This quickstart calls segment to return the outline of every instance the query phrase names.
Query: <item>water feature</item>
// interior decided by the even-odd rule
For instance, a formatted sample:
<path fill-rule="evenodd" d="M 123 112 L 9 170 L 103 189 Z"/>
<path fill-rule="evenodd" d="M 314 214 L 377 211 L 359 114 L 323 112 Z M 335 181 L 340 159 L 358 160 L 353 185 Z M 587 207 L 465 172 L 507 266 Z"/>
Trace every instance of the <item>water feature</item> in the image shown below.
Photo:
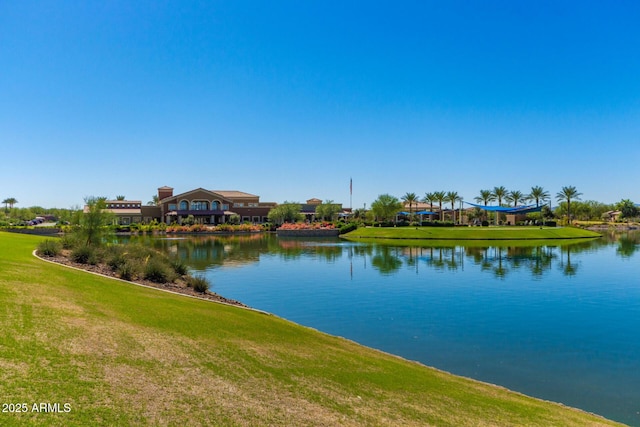
<path fill-rule="evenodd" d="M 293 321 L 453 373 L 496 384 L 537 397 L 577 407 L 632 425 L 640 425 L 640 234 L 628 233 L 618 236 L 580 242 L 510 243 L 502 245 L 394 246 L 352 243 L 338 239 L 297 240 L 264 235 L 151 240 L 152 244 L 183 257 L 193 269 L 209 277 L 213 291 Z"/>

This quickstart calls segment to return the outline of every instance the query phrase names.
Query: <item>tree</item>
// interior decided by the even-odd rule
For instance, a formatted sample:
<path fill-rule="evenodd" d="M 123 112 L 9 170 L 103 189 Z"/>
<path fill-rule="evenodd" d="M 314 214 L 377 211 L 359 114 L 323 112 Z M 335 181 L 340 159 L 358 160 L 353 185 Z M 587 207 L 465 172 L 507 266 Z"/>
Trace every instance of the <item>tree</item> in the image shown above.
<path fill-rule="evenodd" d="M 499 186 L 501 187 L 495 187 L 492 191 L 493 201 L 497 200 L 498 202 L 498 206 L 502 206 L 502 200 L 507 196 L 508 192 L 508 190 L 503 186 Z"/>
<path fill-rule="evenodd" d="M 405 205 L 408 203 L 409 205 L 409 209 L 410 219 L 412 216 L 412 208 L 413 204 L 418 202 L 418 197 L 415 193 L 411 192 L 412 193 L 407 192 L 403 197 L 402 200 Z"/>
<path fill-rule="evenodd" d="M 333 202 L 333 200 L 326 200 L 325 202 L 320 204 L 316 206 L 316 216 L 322 220 L 326 220 L 330 221 L 333 220 L 334 216 L 338 214 L 341 210 L 340 205 Z"/>
<path fill-rule="evenodd" d="M 487 206 L 489 202 L 495 201 L 495 197 L 491 190 L 480 190 L 480 195 L 474 198 L 475 201 L 479 203 L 483 203 L 485 207 Z M 486 210 L 484 210 L 484 216 L 486 220 L 487 215 Z"/>
<path fill-rule="evenodd" d="M 640 209 L 629 199 L 624 199 L 617 203 L 615 208 L 621 212 L 621 218 L 627 219 L 637 217 L 639 213 Z"/>
<path fill-rule="evenodd" d="M 102 197 L 92 197 L 85 198 L 85 208 L 84 213 L 80 218 L 80 222 L 78 230 L 79 235 L 84 239 L 87 246 L 94 245 L 99 245 L 104 237 L 108 234 L 108 226 L 111 222 L 112 218 L 112 214 L 106 210 L 106 198 Z"/>
<path fill-rule="evenodd" d="M 513 203 L 514 208 L 515 207 L 519 204 L 518 203 L 525 200 L 525 195 L 521 192 L 517 190 L 513 190 L 515 191 L 510 191 L 506 196 L 506 200 L 511 203 Z"/>
<path fill-rule="evenodd" d="M 443 191 L 437 191 L 432 193 L 432 194 L 434 198 L 439 204 L 439 209 L 440 221 L 443 221 L 444 215 L 443 217 L 442 204 L 446 199 L 446 193 Z"/>
<path fill-rule="evenodd" d="M 269 211 L 268 216 L 269 221 L 275 224 L 280 225 L 285 222 L 295 222 L 300 221 L 304 219 L 304 215 L 301 214 L 301 204 L 294 202 L 289 202 L 285 201 L 284 203 L 277 206 L 273 208 Z"/>
<path fill-rule="evenodd" d="M 438 200 L 434 197 L 434 193 L 426 193 L 424 199 L 423 197 L 423 202 L 428 203 L 429 203 L 430 207 L 430 211 L 433 212 L 433 203 Z M 431 220 L 431 215 L 430 218 Z"/>
<path fill-rule="evenodd" d="M 574 186 L 566 186 L 562 187 L 561 191 L 556 194 L 556 198 L 559 202 L 562 201 L 566 201 L 567 205 L 567 219 L 570 224 L 571 220 L 571 200 L 580 200 L 579 196 L 583 194 L 578 192 Z"/>
<path fill-rule="evenodd" d="M 381 194 L 371 205 L 371 209 L 376 217 L 380 220 L 384 221 L 393 219 L 396 215 L 398 211 L 402 209 L 402 203 L 395 197 L 391 195 L 387 194 Z"/>
<path fill-rule="evenodd" d="M 116 198 L 116 200 L 121 201 L 125 200 L 127 198 L 123 195 L 117 195 Z"/>
<path fill-rule="evenodd" d="M 5 211 L 8 211 L 9 209 L 13 209 L 14 205 L 18 203 L 18 202 L 15 198 L 11 197 L 12 198 L 7 198 L 2 201 L 3 204 L 5 204 Z"/>
<path fill-rule="evenodd" d="M 446 193 L 445 197 L 445 201 L 450 202 L 453 214 L 453 215 L 452 219 L 455 224 L 455 203 L 462 200 L 462 198 L 457 194 L 459 193 L 452 191 L 450 191 Z"/>
<path fill-rule="evenodd" d="M 147 202 L 147 205 L 152 206 L 158 206 L 159 204 L 159 196 L 157 195 L 153 195 L 151 201 Z"/>
<path fill-rule="evenodd" d="M 526 200 L 532 201 L 536 201 L 536 207 L 539 207 L 540 203 L 548 200 L 550 196 L 549 193 L 539 186 L 535 186 L 531 188 L 530 193 L 526 196 Z"/>

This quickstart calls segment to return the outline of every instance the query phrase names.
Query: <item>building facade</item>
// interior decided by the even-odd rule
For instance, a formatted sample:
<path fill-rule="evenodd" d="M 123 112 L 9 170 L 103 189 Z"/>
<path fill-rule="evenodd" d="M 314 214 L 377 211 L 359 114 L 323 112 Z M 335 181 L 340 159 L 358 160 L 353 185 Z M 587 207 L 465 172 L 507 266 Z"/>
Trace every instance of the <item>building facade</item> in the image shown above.
<path fill-rule="evenodd" d="M 241 222 L 263 223 L 268 221 L 268 213 L 277 204 L 272 202 L 260 202 L 259 196 L 235 190 L 207 190 L 203 188 L 199 188 L 175 195 L 173 193 L 173 188 L 164 186 L 158 189 L 160 216 L 161 220 L 168 224 L 175 222 L 181 223 L 191 215 L 196 223 L 214 225 L 228 222 L 233 215 L 237 215 Z"/>

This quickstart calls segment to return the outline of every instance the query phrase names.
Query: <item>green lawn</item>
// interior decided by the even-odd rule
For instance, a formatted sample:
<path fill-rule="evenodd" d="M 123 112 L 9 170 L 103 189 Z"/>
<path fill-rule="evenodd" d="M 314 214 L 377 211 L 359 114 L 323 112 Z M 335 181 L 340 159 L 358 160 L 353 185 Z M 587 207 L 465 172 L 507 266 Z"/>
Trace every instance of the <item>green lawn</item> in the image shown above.
<path fill-rule="evenodd" d="M 598 233 L 573 227 L 525 227 L 510 226 L 506 227 L 378 227 L 360 228 L 343 236 L 352 239 L 374 238 L 387 239 L 451 240 L 543 240 L 589 238 L 600 237 Z"/>
<path fill-rule="evenodd" d="M 2 369 L 0 387 L 3 403 L 27 404 L 27 413 L 0 413 L 0 425 L 80 426 L 95 425 L 158 425 L 162 426 L 217 425 L 257 426 L 270 425 L 305 426 L 508 425 L 612 425 L 616 424 L 577 410 L 530 398 L 505 389 L 454 376 L 257 312 L 169 294 L 46 263 L 30 255 L 41 238 L 0 232 L 0 365 Z M 69 404 L 69 413 L 32 413 L 33 403 Z"/>

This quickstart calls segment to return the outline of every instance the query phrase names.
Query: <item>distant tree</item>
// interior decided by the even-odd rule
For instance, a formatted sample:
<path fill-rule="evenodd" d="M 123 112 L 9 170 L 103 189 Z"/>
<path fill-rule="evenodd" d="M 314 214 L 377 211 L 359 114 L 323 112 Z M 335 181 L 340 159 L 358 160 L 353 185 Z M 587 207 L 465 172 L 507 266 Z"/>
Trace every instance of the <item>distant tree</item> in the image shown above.
<path fill-rule="evenodd" d="M 529 194 L 525 196 L 527 200 L 531 201 L 535 201 L 536 207 L 540 206 L 540 203 L 543 203 L 548 200 L 550 196 L 549 193 L 539 186 L 533 186 Z"/>
<path fill-rule="evenodd" d="M 326 220 L 330 221 L 334 219 L 334 218 L 341 210 L 340 205 L 333 202 L 333 200 L 326 200 L 326 201 L 316 206 L 316 217 L 322 220 Z"/>
<path fill-rule="evenodd" d="M 5 211 L 8 211 L 9 209 L 13 209 L 14 205 L 18 203 L 18 200 L 12 197 L 11 198 L 7 198 L 2 201 L 3 204 L 5 204 Z"/>
<path fill-rule="evenodd" d="M 280 225 L 285 222 L 297 222 L 303 220 L 304 216 L 301 212 L 301 203 L 289 202 L 286 201 L 282 204 L 278 205 L 270 210 L 268 214 L 268 218 L 270 222 L 275 224 Z"/>
<path fill-rule="evenodd" d="M 521 192 L 517 190 L 513 190 L 515 191 L 510 191 L 506 196 L 506 200 L 511 203 L 513 203 L 514 208 L 515 207 L 517 206 L 519 202 L 521 202 L 525 200 L 525 195 Z"/>
<path fill-rule="evenodd" d="M 410 219 L 412 216 L 412 212 L 413 214 L 412 208 L 413 204 L 418 202 L 419 201 L 418 197 L 415 193 L 411 192 L 407 192 L 402 198 L 402 200 L 405 205 L 408 203 L 409 205 L 409 209 Z"/>
<path fill-rule="evenodd" d="M 396 215 L 398 211 L 402 210 L 402 203 L 394 196 L 387 194 L 381 194 L 371 205 L 371 209 L 376 217 L 380 220 L 384 221 L 387 220 L 392 220 Z"/>
<path fill-rule="evenodd" d="M 571 200 L 580 200 L 579 196 L 583 194 L 578 192 L 574 186 L 566 186 L 562 187 L 561 191 L 556 194 L 556 198 L 559 202 L 562 201 L 566 201 L 567 205 L 567 219 L 570 224 L 571 220 Z"/>
<path fill-rule="evenodd" d="M 103 239 L 109 232 L 108 226 L 113 218 L 112 214 L 106 210 L 106 198 L 102 197 L 87 197 L 85 200 L 85 208 L 84 213 L 80 218 L 80 223 L 77 231 L 84 240 L 87 246 L 94 245 L 100 245 Z"/>
<path fill-rule="evenodd" d="M 474 198 L 474 200 L 478 203 L 483 203 L 485 207 L 487 206 L 489 202 L 491 202 L 495 200 L 495 196 L 491 190 L 480 190 L 480 195 Z M 487 216 L 487 212 L 488 211 L 484 210 L 484 217 L 486 220 Z"/>
<path fill-rule="evenodd" d="M 123 195 L 117 195 L 116 198 L 116 200 L 121 201 L 126 200 L 126 197 Z"/>
<path fill-rule="evenodd" d="M 621 212 L 621 218 L 627 219 L 637 217 L 639 214 L 639 210 L 637 206 L 629 199 L 624 199 L 616 204 L 616 209 Z"/>
<path fill-rule="evenodd" d="M 159 204 L 159 196 L 157 195 L 153 195 L 151 201 L 147 202 L 147 205 L 152 206 L 158 206 Z"/>
<path fill-rule="evenodd" d="M 423 199 L 423 202 L 428 203 L 429 203 L 430 207 L 430 211 L 433 212 L 433 203 L 437 201 L 437 200 L 434 195 L 434 193 L 428 193 L 430 192 L 426 193 Z"/>
<path fill-rule="evenodd" d="M 444 217 L 442 208 L 442 204 L 446 199 L 446 193 L 443 191 L 437 191 L 432 193 L 434 199 L 438 202 L 439 206 L 439 211 L 440 221 L 443 221 Z"/>
<path fill-rule="evenodd" d="M 499 186 L 501 187 L 496 187 L 492 190 L 492 194 L 494 201 L 497 200 L 498 202 L 498 206 L 502 206 L 502 200 L 507 197 L 508 191 L 504 186 Z"/>
<path fill-rule="evenodd" d="M 455 203 L 462 200 L 462 199 L 458 194 L 457 192 L 453 191 L 448 191 L 445 196 L 445 200 L 450 203 L 451 203 L 451 207 L 453 215 L 452 219 L 455 224 L 456 219 L 455 216 Z"/>

